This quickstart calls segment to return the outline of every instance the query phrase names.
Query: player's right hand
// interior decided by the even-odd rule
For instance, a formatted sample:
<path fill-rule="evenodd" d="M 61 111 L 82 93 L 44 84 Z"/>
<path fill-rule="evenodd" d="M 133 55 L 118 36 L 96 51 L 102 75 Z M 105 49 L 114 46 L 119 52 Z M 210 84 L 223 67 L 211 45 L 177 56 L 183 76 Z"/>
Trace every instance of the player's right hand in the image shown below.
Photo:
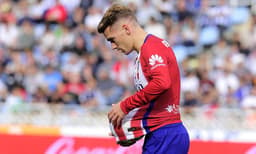
<path fill-rule="evenodd" d="M 108 118 L 110 122 L 111 123 L 115 126 L 120 127 L 122 122 L 123 117 L 124 119 L 125 114 L 122 110 L 120 106 L 120 103 L 116 104 L 112 104 L 112 107 L 109 113 L 108 114 Z"/>

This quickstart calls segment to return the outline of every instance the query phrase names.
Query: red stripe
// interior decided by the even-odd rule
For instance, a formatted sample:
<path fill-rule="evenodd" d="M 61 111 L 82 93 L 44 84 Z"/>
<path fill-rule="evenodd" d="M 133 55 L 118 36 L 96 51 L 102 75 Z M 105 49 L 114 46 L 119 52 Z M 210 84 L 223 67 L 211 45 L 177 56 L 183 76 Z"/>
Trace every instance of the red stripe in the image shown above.
<path fill-rule="evenodd" d="M 144 131 L 144 129 L 142 125 L 142 120 L 147 110 L 145 109 L 148 108 L 148 105 L 144 107 L 139 109 L 136 113 L 131 121 L 131 127 L 139 128 L 139 129 L 135 131 L 134 136 L 136 138 L 141 136 L 144 135 L 143 129 Z"/>
<path fill-rule="evenodd" d="M 116 127 L 114 128 L 116 133 L 117 134 L 120 141 L 127 140 L 127 139 L 123 130 L 122 127 L 118 127 L 120 128 Z"/>

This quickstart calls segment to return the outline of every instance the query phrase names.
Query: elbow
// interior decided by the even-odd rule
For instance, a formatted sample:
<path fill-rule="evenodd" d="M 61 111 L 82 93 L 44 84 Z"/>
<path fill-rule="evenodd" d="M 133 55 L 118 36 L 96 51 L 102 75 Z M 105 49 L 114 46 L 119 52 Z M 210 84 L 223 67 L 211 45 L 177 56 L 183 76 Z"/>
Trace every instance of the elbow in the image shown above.
<path fill-rule="evenodd" d="M 159 85 L 159 90 L 160 88 L 162 92 L 163 91 L 167 90 L 171 87 L 171 83 L 170 80 L 164 80 L 160 82 Z"/>

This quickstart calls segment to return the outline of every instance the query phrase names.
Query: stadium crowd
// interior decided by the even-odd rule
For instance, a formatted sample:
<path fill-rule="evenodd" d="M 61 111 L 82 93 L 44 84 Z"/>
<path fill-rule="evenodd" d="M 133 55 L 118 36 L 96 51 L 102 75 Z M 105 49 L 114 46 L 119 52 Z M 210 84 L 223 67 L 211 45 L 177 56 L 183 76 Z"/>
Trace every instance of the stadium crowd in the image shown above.
<path fill-rule="evenodd" d="M 127 58 L 125 55 L 113 53 L 109 45 L 102 36 L 97 33 L 97 25 L 104 11 L 115 0 L 0 0 L 0 101 L 7 104 L 28 103 L 60 103 L 83 106 L 85 108 L 100 109 L 117 102 L 134 91 L 133 82 L 131 71 L 135 54 L 131 54 Z M 150 33 L 165 39 L 171 44 L 179 62 L 181 75 L 181 104 L 189 109 L 195 106 L 211 108 L 221 107 L 240 108 L 256 108 L 256 8 L 253 4 L 244 6 L 236 5 L 230 5 L 226 0 L 219 0 L 214 4 L 207 0 L 118 0 L 127 4 L 135 11 L 141 25 Z"/>

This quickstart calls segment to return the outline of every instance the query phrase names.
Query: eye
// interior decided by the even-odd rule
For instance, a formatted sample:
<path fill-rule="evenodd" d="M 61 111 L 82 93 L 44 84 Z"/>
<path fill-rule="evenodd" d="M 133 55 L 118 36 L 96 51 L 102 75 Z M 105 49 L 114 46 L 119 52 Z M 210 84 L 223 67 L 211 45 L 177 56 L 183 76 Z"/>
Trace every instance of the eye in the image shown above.
<path fill-rule="evenodd" d="M 110 43 L 115 43 L 115 41 L 113 40 L 111 40 Z"/>
<path fill-rule="evenodd" d="M 111 43 L 115 43 L 114 38 L 110 38 L 107 40 Z"/>

